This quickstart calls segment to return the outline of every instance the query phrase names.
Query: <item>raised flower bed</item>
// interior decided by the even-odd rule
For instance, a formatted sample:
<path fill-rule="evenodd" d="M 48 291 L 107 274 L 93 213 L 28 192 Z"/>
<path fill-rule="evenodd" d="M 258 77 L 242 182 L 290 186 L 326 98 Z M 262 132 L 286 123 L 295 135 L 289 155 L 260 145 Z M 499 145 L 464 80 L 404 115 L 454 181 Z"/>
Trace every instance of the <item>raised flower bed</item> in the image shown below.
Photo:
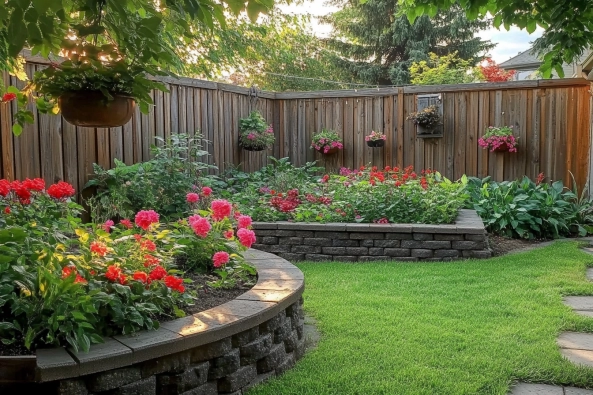
<path fill-rule="evenodd" d="M 257 222 L 253 224 L 257 237 L 257 241 L 253 248 L 274 253 L 291 261 L 325 261 L 360 262 L 382 260 L 405 261 L 445 261 L 464 258 L 491 258 L 491 252 L 488 246 L 487 235 L 483 222 L 474 210 L 460 210 L 455 223 L 439 225 L 411 224 L 373 224 L 351 223 L 298 223 L 282 221 L 276 222 Z"/>
<path fill-rule="evenodd" d="M 285 260 L 264 252 L 249 250 L 244 258 L 258 269 L 258 282 L 252 289 L 230 302 L 194 315 L 163 323 L 157 331 L 141 331 L 135 335 L 124 335 L 107 338 L 105 342 L 95 346 L 87 353 L 75 351 L 71 348 L 38 349 L 35 357 L 0 357 L 0 393 L 86 394 L 91 393 L 107 393 L 164 394 L 192 392 L 198 394 L 236 393 L 282 373 L 294 365 L 304 352 L 302 297 L 304 278 L 300 270 Z"/>

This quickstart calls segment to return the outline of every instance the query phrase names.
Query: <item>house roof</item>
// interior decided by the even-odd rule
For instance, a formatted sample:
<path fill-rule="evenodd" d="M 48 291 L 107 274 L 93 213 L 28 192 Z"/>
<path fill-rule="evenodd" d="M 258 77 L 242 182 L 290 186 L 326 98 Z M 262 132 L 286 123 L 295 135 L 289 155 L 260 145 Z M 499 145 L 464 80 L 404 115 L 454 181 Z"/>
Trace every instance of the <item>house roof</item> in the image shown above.
<path fill-rule="evenodd" d="M 500 64 L 499 66 L 504 69 L 511 70 L 523 70 L 521 69 L 533 70 L 534 68 L 538 68 L 541 64 L 541 62 L 533 52 L 531 48 L 520 53 L 516 56 Z"/>

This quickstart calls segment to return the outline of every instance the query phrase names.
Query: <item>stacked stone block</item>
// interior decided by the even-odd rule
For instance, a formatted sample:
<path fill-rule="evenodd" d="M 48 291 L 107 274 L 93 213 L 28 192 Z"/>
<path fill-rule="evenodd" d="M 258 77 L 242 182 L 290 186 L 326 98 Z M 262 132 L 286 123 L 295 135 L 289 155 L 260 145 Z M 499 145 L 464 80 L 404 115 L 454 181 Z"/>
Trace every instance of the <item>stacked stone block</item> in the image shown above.
<path fill-rule="evenodd" d="M 241 395 L 250 388 L 293 367 L 296 361 L 302 357 L 305 351 L 303 300 L 302 298 L 271 319 L 257 326 L 221 340 L 193 349 L 126 367 L 57 382 L 40 384 L 35 388 L 48 394 L 71 395 L 87 395 L 91 394 L 104 395 L 213 395 L 224 394 Z"/>
<path fill-rule="evenodd" d="M 343 224 L 297 223 L 283 222 L 254 224 L 257 240 L 253 248 L 278 255 L 290 261 L 327 261 L 360 262 L 380 260 L 411 261 L 445 261 L 464 258 L 491 258 L 484 224 L 474 211 L 462 209 L 454 225 L 389 224 Z"/>

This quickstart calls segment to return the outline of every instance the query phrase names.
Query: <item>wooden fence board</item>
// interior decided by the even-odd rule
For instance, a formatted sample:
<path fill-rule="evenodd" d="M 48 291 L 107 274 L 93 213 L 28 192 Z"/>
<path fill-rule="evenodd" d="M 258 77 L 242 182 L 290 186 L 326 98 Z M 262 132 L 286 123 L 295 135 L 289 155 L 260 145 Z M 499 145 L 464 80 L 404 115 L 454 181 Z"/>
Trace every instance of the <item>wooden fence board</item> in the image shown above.
<path fill-rule="evenodd" d="M 34 113 L 36 123 L 25 127 L 24 134 L 16 139 L 11 132 L 15 103 L 0 106 L 0 176 L 6 178 L 44 177 L 49 182 L 64 178 L 80 190 L 92 173 L 93 162 L 110 168 L 116 158 L 130 164 L 148 160 L 155 136 L 166 138 L 173 133 L 195 133 L 198 129 L 213 144 L 203 146 L 211 155 L 201 159 L 220 168 L 212 174 L 242 163 L 247 171 L 254 171 L 266 164 L 268 156 L 289 157 L 296 166 L 316 160 L 330 172 L 343 166 L 353 168 L 369 164 L 381 167 L 386 165 L 403 167 L 413 164 L 417 170 L 431 167 L 453 180 L 464 174 L 482 177 L 489 175 L 498 180 L 518 178 L 524 175 L 535 178 L 540 171 L 553 180 L 563 179 L 567 183 L 571 172 L 581 187 L 589 180 L 591 116 L 590 84 L 584 80 L 575 79 L 422 87 L 400 87 L 343 91 L 259 93 L 256 99 L 247 89 L 209 82 L 186 79 L 167 79 L 168 92 L 153 92 L 154 108 L 147 116 L 136 110 L 133 119 L 121 128 L 95 129 L 76 128 L 60 118 Z M 427 93 L 442 93 L 444 137 L 432 139 L 416 139 L 416 126 L 405 118 L 416 109 L 417 95 Z M 274 129 L 276 141 L 272 149 L 262 152 L 242 152 L 238 146 L 238 120 L 247 115 L 251 108 L 258 109 Z M 489 125 L 498 126 L 513 125 L 519 138 L 519 153 L 491 153 L 478 147 L 477 140 Z M 312 135 L 323 128 L 334 129 L 344 140 L 344 149 L 328 159 L 309 148 Z M 373 130 L 385 133 L 388 139 L 384 148 L 368 149 L 364 137 Z M 30 74 L 44 63 L 27 63 L 26 70 Z M 1 77 L 6 85 L 17 82 L 5 73 Z"/>

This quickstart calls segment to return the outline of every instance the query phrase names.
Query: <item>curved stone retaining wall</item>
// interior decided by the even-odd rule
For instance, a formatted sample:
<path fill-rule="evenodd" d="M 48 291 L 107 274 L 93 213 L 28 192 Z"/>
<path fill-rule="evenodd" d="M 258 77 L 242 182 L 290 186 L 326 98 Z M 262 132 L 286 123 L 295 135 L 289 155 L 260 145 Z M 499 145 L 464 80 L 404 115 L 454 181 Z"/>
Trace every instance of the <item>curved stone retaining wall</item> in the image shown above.
<path fill-rule="evenodd" d="M 252 246 L 256 249 L 273 253 L 291 261 L 338 261 L 347 262 L 385 260 L 408 261 L 443 261 L 464 258 L 488 258 L 492 256 L 487 241 L 487 235 L 483 222 L 474 210 L 461 210 L 455 224 L 447 225 L 401 224 L 317 223 L 306 223 L 276 222 L 268 223 L 258 222 L 253 224 L 257 237 L 257 243 Z"/>
<path fill-rule="evenodd" d="M 38 350 L 36 357 L 0 357 L 0 394 L 34 393 L 70 395 L 105 394 L 113 395 L 190 394 L 195 395 L 228 394 L 239 395 L 246 389 L 287 370 L 304 354 L 305 342 L 303 331 L 304 322 L 302 293 L 304 289 L 304 277 L 300 270 L 285 260 L 269 253 L 249 249 L 245 258 L 258 269 L 258 282 L 252 289 L 230 302 L 194 315 L 164 323 L 155 331 L 142 331 L 135 335 L 110 337 L 102 344 L 93 345 L 89 354 L 62 348 Z"/>

